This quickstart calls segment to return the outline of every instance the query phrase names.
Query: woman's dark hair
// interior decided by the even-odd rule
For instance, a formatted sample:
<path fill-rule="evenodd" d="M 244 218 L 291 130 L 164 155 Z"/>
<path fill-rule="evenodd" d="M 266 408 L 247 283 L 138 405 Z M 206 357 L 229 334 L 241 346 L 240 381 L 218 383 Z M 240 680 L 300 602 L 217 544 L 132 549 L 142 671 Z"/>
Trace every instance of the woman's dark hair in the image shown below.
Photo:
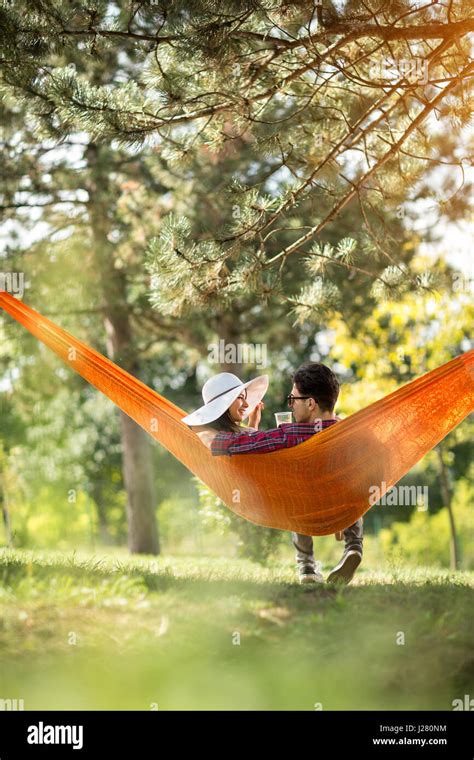
<path fill-rule="evenodd" d="M 302 396 L 309 396 L 315 399 L 322 411 L 333 412 L 339 393 L 340 385 L 336 376 L 328 367 L 323 364 L 314 362 L 309 362 L 300 366 L 293 375 L 293 382 Z"/>
<path fill-rule="evenodd" d="M 219 418 L 213 421 L 205 424 L 209 427 L 214 429 L 218 431 L 235 432 L 242 432 L 242 428 L 233 420 L 230 413 L 228 408 Z"/>

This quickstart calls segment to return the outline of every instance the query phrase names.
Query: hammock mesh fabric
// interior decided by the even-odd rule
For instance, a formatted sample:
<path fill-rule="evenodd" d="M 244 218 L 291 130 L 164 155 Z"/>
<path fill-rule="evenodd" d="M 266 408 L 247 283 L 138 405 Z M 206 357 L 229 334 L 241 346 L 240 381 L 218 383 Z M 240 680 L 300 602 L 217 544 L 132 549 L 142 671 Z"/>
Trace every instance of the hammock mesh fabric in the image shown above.
<path fill-rule="evenodd" d="M 312 535 L 323 535 L 342 530 L 352 524 L 370 508 L 372 487 L 379 487 L 380 497 L 395 484 L 428 452 L 474 410 L 474 350 L 465 353 L 420 377 L 297 446 L 271 453 L 214 458 L 210 451 L 181 420 L 186 413 L 102 355 L 74 337 L 8 293 L 0 292 L 0 306 L 61 358 L 73 369 L 110 399 L 215 492 L 232 511 L 257 524 Z"/>

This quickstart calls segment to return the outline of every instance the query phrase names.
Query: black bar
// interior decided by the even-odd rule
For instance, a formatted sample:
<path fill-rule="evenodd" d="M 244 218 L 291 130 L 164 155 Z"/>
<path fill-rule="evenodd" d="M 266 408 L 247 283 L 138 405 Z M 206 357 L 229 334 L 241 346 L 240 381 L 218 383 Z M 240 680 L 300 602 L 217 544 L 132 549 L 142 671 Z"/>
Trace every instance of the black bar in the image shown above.
<path fill-rule="evenodd" d="M 401 711 L 397 712 L 335 711 L 306 712 L 290 711 L 257 712 L 243 711 L 147 711 L 18 711 L 0 712 L 0 760 L 17 760 L 24 757 L 93 757 L 101 750 L 106 750 L 109 757 L 159 756 L 175 751 L 181 753 L 188 747 L 193 754 L 204 751 L 225 755 L 230 751 L 233 755 L 240 747 L 247 757 L 262 741 L 267 758 L 273 747 L 281 756 L 283 742 L 289 752 L 299 752 L 304 737 L 305 751 L 343 756 L 346 752 L 360 752 L 362 757 L 397 757 L 402 753 L 415 758 L 449 758 L 453 760 L 474 760 L 473 712 L 469 710 L 454 711 Z M 293 727 L 303 732 L 297 735 L 288 733 Z"/>

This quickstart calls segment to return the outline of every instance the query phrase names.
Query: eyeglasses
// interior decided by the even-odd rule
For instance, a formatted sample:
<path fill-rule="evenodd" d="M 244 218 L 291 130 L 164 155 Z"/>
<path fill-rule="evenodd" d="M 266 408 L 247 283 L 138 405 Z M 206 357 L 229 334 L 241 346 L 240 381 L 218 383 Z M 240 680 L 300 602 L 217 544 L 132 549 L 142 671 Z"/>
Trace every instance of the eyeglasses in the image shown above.
<path fill-rule="evenodd" d="M 303 400 L 308 399 L 313 397 L 309 396 L 295 396 L 291 394 L 287 396 L 287 402 L 289 406 L 292 406 L 294 400 Z"/>

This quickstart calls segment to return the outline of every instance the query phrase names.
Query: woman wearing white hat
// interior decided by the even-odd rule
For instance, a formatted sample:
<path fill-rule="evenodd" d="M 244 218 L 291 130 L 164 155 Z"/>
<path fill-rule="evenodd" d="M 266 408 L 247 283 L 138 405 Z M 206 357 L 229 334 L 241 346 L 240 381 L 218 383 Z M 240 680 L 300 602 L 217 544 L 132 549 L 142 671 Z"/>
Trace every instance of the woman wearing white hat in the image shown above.
<path fill-rule="evenodd" d="M 192 427 L 204 443 L 209 446 L 217 431 L 241 432 L 240 424 L 248 417 L 250 425 L 246 430 L 257 429 L 263 404 L 262 399 L 268 387 L 268 375 L 262 375 L 244 383 L 234 374 L 224 372 L 216 375 L 207 380 L 202 389 L 204 405 L 182 419 L 183 422 Z"/>

